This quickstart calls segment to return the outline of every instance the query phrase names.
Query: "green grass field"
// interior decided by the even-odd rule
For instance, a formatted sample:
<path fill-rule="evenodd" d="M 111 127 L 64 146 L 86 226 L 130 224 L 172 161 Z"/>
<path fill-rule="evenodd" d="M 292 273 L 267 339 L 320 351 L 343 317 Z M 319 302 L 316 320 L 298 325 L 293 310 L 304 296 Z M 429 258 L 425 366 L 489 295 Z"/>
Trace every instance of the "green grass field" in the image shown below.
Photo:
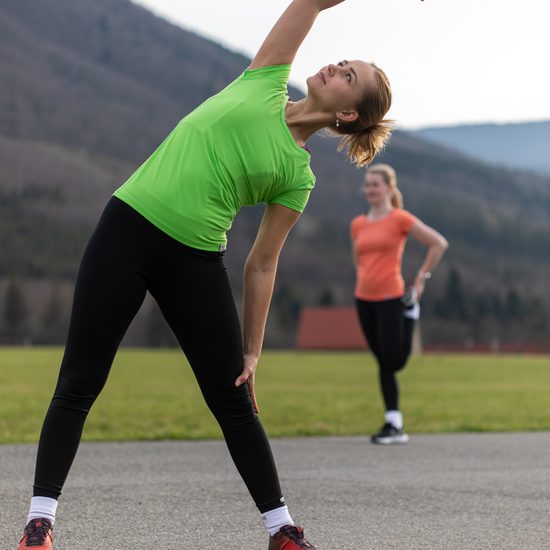
<path fill-rule="evenodd" d="M 408 432 L 514 431 L 550 430 L 548 391 L 550 387 L 550 357 L 515 356 L 425 355 L 413 358 L 399 378 L 402 391 L 402 404 Z M 257 390 L 263 423 L 270 436 L 369 434 L 382 422 L 382 406 L 377 383 L 377 371 L 372 359 L 367 353 L 331 353 L 265 352 L 258 369 Z M 196 439 L 220 437 L 220 431 L 203 402 L 190 368 L 180 351 L 122 350 L 117 357 L 107 386 L 91 412 L 85 429 L 84 440 Z M 0 443 L 33 442 L 37 440 L 44 415 L 53 391 L 62 350 L 58 348 L 0 348 Z"/>

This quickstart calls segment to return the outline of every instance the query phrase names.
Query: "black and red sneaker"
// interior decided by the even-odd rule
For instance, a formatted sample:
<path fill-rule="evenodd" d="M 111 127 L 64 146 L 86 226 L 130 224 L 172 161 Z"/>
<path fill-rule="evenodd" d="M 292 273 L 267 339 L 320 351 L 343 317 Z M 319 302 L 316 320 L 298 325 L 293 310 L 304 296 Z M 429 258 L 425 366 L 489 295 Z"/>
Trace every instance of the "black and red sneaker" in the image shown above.
<path fill-rule="evenodd" d="M 24 550 L 30 548 L 34 550 L 52 550 L 53 546 L 52 533 L 52 523 L 47 518 L 38 518 L 30 520 L 25 528 L 23 536 L 18 546 L 18 550 Z"/>
<path fill-rule="evenodd" d="M 304 537 L 303 529 L 299 527 L 291 525 L 284 525 L 277 533 L 270 537 L 268 550 L 315 550 L 315 547 L 308 542 Z"/>

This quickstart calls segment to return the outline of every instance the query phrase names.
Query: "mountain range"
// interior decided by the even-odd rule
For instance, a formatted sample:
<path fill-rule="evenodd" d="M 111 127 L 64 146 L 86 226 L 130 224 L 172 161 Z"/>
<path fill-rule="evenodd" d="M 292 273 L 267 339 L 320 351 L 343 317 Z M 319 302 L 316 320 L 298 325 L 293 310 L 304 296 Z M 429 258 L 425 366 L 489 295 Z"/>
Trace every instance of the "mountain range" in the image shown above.
<path fill-rule="evenodd" d="M 432 142 L 458 150 L 472 157 L 492 164 L 550 175 L 550 121 L 538 121 L 537 122 L 506 124 L 486 124 L 464 125 L 441 127 L 429 127 L 414 131 L 413 135 L 422 137 Z"/>

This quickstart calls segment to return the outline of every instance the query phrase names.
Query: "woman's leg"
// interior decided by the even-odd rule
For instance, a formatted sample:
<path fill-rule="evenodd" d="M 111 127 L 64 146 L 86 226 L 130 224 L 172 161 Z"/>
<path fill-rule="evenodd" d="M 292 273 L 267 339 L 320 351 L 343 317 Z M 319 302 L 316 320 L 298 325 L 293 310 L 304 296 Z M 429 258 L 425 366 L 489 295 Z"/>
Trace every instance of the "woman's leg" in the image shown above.
<path fill-rule="evenodd" d="M 395 370 L 396 372 L 405 368 L 411 353 L 415 325 L 417 320 L 416 318 L 410 317 L 403 315 L 403 330 L 402 347 L 401 366 Z"/>
<path fill-rule="evenodd" d="M 356 306 L 360 324 L 371 351 L 378 360 L 378 334 L 376 328 L 376 318 L 374 308 L 373 306 L 374 302 L 372 302 L 356 299 Z"/>
<path fill-rule="evenodd" d="M 387 348 L 387 342 L 384 338 L 386 331 L 380 329 L 380 323 L 385 320 L 383 316 L 381 318 L 379 305 L 385 302 L 373 302 L 360 300 L 356 300 L 360 323 L 371 350 L 377 360 L 379 368 L 379 379 L 380 387 L 386 410 L 391 410 L 397 406 L 398 396 L 398 384 L 393 369 L 389 367 Z"/>
<path fill-rule="evenodd" d="M 174 242 L 163 278 L 152 282 L 151 291 L 178 340 L 192 367 L 207 404 L 217 420 L 223 432 L 228 448 L 238 470 L 261 513 L 283 506 L 282 494 L 276 469 L 268 439 L 253 408 L 247 385 L 235 387 L 235 380 L 242 373 L 243 359 L 242 339 L 239 320 L 221 255 L 193 250 Z"/>
<path fill-rule="evenodd" d="M 399 388 L 395 373 L 402 369 L 405 365 L 409 355 L 411 346 L 412 328 L 407 324 L 410 335 L 409 341 L 406 337 L 404 309 L 400 299 L 392 299 L 373 303 L 377 324 L 376 326 L 380 369 L 380 376 L 386 410 L 398 410 L 399 394 Z"/>
<path fill-rule="evenodd" d="M 414 329 L 416 320 L 405 315 L 407 311 L 403 306 L 400 299 L 393 299 L 375 303 L 375 307 L 379 321 L 377 326 L 378 334 L 379 347 L 386 369 L 395 372 L 402 370 L 406 365 L 411 352 Z"/>
<path fill-rule="evenodd" d="M 34 488 L 34 496 L 58 498 L 78 448 L 84 423 L 92 405 L 105 383 L 115 354 L 129 324 L 142 303 L 146 292 L 146 281 L 137 263 L 138 251 L 144 244 L 130 222 L 135 213 L 117 199 L 111 199 L 89 243 L 82 260 L 76 284 L 67 342 L 56 389 L 43 426 L 39 443 Z"/>
<path fill-rule="evenodd" d="M 374 307 L 376 312 L 379 349 L 380 375 L 383 382 L 384 397 L 386 406 L 385 423 L 380 432 L 372 437 L 372 442 L 382 444 L 406 443 L 409 437 L 403 430 L 403 417 L 399 407 L 399 389 L 396 378 L 396 373 L 404 367 L 410 353 L 414 320 L 404 316 L 405 311 L 400 299 L 394 299 L 375 303 Z"/>
<path fill-rule="evenodd" d="M 405 443 L 409 437 L 402 431 L 403 425 L 403 419 L 399 408 L 399 388 L 396 373 L 404 367 L 410 354 L 415 320 L 404 316 L 404 309 L 400 299 L 394 299 L 380 302 L 357 302 L 362 327 L 369 342 L 374 344 L 374 352 L 378 360 L 380 384 L 385 406 L 385 423 L 380 432 L 371 437 L 374 443 Z"/>

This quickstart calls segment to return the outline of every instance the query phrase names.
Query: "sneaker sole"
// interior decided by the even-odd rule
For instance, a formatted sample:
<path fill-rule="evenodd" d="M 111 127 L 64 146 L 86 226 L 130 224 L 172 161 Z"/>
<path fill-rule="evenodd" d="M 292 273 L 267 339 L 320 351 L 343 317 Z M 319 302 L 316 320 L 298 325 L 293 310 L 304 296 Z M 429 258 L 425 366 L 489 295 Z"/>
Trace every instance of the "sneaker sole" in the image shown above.
<path fill-rule="evenodd" d="M 370 440 L 375 444 L 389 445 L 394 444 L 404 444 L 409 441 L 409 437 L 407 434 L 403 434 L 403 435 L 387 437 L 381 437 Z"/>

